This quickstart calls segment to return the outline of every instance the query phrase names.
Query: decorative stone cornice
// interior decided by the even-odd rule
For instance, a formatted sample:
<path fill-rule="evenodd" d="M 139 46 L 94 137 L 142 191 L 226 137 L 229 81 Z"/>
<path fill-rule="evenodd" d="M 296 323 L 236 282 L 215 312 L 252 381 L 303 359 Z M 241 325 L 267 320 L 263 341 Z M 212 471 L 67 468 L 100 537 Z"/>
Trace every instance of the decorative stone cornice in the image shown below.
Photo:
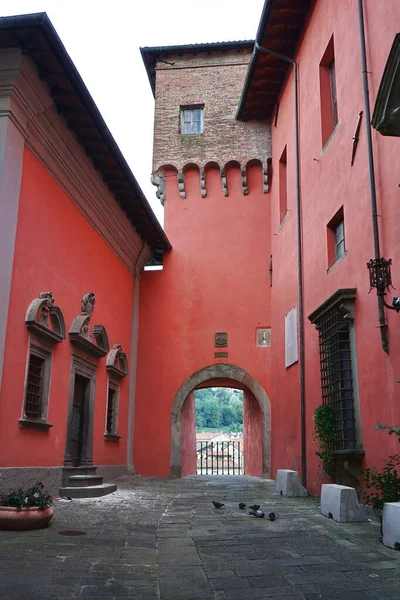
<path fill-rule="evenodd" d="M 122 350 L 121 344 L 115 344 L 109 352 L 107 356 L 106 363 L 106 367 L 107 371 L 115 377 L 119 378 L 123 378 L 127 376 L 128 372 L 128 366 L 126 354 Z"/>
<path fill-rule="evenodd" d="M 94 228 L 112 249 L 128 270 L 132 273 L 142 245 L 142 240 L 126 214 L 122 209 L 85 152 L 74 133 L 69 128 L 65 121 L 58 113 L 46 83 L 40 80 L 38 72 L 29 56 L 23 56 L 19 49 L 2 49 L 0 53 L 0 117 L 7 117 L 15 124 L 24 136 L 26 144 L 42 163 Z M 140 257 L 140 269 L 146 264 L 151 254 L 150 248 L 147 247 Z"/>
<path fill-rule="evenodd" d="M 106 330 L 103 325 L 94 325 L 91 334 L 90 327 L 90 323 L 95 304 L 95 295 L 92 291 L 83 295 L 81 306 L 82 313 L 74 318 L 69 331 L 69 337 L 72 344 L 88 354 L 98 358 L 106 356 L 109 350 L 109 344 Z"/>
<path fill-rule="evenodd" d="M 314 323 L 318 329 L 318 323 L 323 315 L 333 307 L 338 305 L 339 307 L 341 318 L 344 320 L 354 320 L 354 301 L 355 303 L 357 288 L 346 288 L 342 289 L 339 289 L 322 304 L 307 317 L 313 325 Z"/>
<path fill-rule="evenodd" d="M 56 306 L 54 306 L 54 299 L 51 291 L 39 293 L 39 298 L 33 300 L 29 306 L 26 314 L 25 321 L 26 326 L 29 331 L 39 336 L 52 344 L 61 342 L 65 337 L 65 325 L 63 316 L 61 310 Z"/>

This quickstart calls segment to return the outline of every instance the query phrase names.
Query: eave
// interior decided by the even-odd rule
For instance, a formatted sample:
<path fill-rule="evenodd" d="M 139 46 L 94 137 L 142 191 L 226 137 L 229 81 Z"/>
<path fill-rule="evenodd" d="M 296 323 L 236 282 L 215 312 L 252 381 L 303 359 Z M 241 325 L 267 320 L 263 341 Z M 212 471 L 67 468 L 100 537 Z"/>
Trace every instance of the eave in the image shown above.
<path fill-rule="evenodd" d="M 373 127 L 379 131 L 382 135 L 400 137 L 400 32 L 395 37 L 385 68 L 382 78 L 377 97 L 371 123 Z"/>
<path fill-rule="evenodd" d="M 241 40 L 239 41 L 218 42 L 181 45 L 151 47 L 141 47 L 140 50 L 145 67 L 153 94 L 155 96 L 155 74 L 156 64 L 158 60 L 165 58 L 171 55 L 178 55 L 219 52 L 226 52 L 243 48 L 248 49 L 252 49 L 254 45 L 254 40 Z"/>
<path fill-rule="evenodd" d="M 237 120 L 265 119 L 271 117 L 276 105 L 290 65 L 286 62 L 275 57 L 259 53 L 255 46 L 249 65 L 236 116 Z M 269 49 L 288 58 L 293 59 L 309 10 L 313 4 L 313 0 L 265 0 L 264 6 L 256 38 L 256 42 L 262 47 Z"/>
<path fill-rule="evenodd" d="M 99 171 L 108 187 L 142 238 L 152 249 L 154 254 L 160 254 L 164 251 L 170 249 L 171 245 L 105 122 L 74 64 L 68 54 L 46 13 L 33 14 L 8 17 L 0 17 L 0 49 L 9 48 L 19 48 L 23 54 L 29 55 L 38 70 L 40 78 L 46 82 L 59 113 L 64 117 L 70 129 L 74 131 L 80 143 L 92 160 L 95 168 Z"/>

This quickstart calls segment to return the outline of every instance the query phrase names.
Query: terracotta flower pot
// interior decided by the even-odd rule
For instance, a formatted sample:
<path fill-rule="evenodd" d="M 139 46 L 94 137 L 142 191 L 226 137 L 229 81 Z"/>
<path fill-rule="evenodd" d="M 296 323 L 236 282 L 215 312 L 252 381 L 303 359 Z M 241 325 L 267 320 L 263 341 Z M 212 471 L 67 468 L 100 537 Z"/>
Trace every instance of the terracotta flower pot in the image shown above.
<path fill-rule="evenodd" d="M 53 516 L 53 510 L 51 506 L 44 509 L 34 507 L 18 509 L 14 507 L 0 506 L 0 530 L 5 530 L 24 531 L 43 528 L 47 526 Z"/>

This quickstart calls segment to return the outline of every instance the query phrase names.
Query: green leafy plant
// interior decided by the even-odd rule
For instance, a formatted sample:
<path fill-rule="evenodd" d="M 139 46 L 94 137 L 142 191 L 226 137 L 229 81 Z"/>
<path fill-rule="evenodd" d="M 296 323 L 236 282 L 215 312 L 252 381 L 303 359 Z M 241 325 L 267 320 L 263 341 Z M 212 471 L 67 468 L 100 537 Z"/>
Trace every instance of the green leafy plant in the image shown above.
<path fill-rule="evenodd" d="M 390 436 L 394 434 L 398 436 L 399 438 L 399 443 L 400 441 L 400 426 L 389 426 L 378 423 L 378 424 L 375 425 L 375 429 L 379 430 L 377 429 L 386 430 Z"/>
<path fill-rule="evenodd" d="M 318 454 L 322 461 L 324 471 L 329 475 L 333 473 L 335 465 L 333 457 L 333 442 L 335 433 L 334 412 L 333 407 L 328 404 L 322 404 L 315 409 L 313 417 L 314 419 L 314 435 L 318 450 Z"/>
<path fill-rule="evenodd" d="M 364 484 L 367 489 L 372 491 L 363 493 L 363 503 L 372 506 L 380 517 L 385 502 L 396 502 L 400 501 L 400 454 L 395 454 L 388 457 L 384 462 L 385 465 L 382 471 L 378 471 L 376 467 L 369 468 L 363 471 L 364 479 Z"/>
<path fill-rule="evenodd" d="M 53 502 L 51 495 L 45 491 L 43 483 L 38 482 L 31 487 L 24 490 L 21 488 L 11 491 L 4 495 L 0 496 L 0 506 L 15 507 L 18 509 L 37 507 L 41 509 L 44 509 L 50 506 Z"/>

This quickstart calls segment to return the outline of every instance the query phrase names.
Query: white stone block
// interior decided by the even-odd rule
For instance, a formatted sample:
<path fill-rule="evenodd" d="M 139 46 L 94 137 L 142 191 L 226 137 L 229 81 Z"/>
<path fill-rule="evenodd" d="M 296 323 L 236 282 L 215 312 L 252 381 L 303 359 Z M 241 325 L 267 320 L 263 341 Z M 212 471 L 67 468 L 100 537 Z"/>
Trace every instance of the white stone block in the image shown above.
<path fill-rule="evenodd" d="M 382 525 L 383 537 L 383 544 L 388 547 L 395 549 L 400 550 L 400 502 L 393 502 L 389 503 L 385 503 L 383 509 Z"/>
<path fill-rule="evenodd" d="M 286 497 L 296 497 L 307 496 L 307 492 L 305 488 L 301 485 L 298 473 L 297 471 L 286 469 L 279 469 L 277 472 L 276 487 L 276 491 L 282 495 Z"/>
<path fill-rule="evenodd" d="M 338 522 L 359 522 L 368 520 L 360 508 L 355 488 L 351 487 L 334 484 L 323 484 L 321 490 L 321 514 L 326 517 L 332 518 Z"/>

